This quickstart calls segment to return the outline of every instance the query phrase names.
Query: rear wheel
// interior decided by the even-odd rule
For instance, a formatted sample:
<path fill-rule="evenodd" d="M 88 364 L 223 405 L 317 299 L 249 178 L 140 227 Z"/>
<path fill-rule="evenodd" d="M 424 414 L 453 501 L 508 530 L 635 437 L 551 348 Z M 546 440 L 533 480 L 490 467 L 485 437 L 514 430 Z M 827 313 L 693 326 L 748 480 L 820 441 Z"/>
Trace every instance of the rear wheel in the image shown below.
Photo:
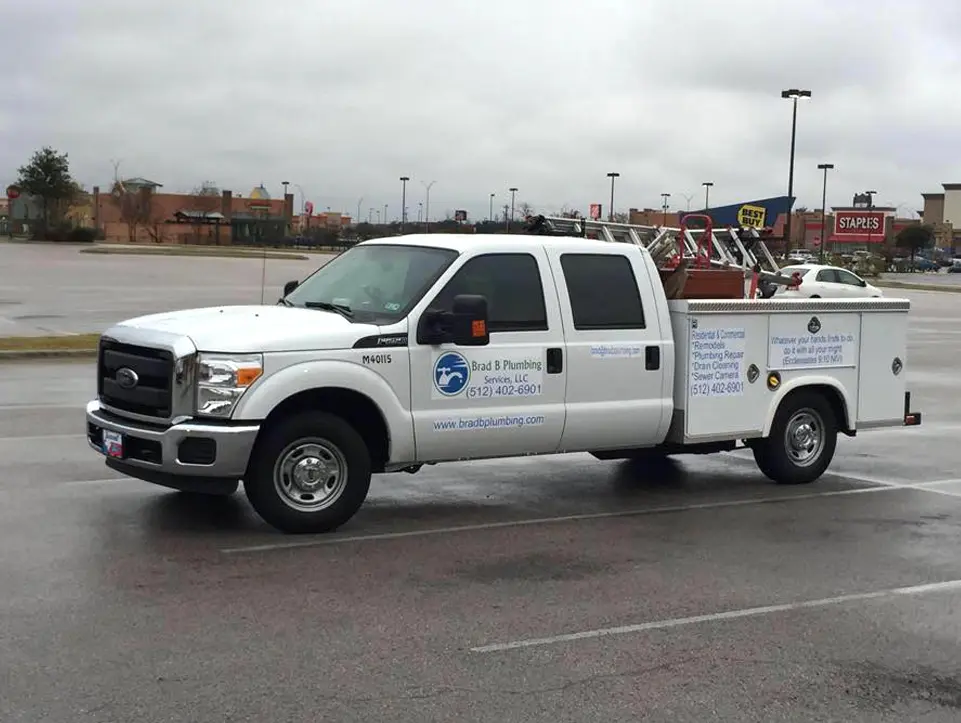
<path fill-rule="evenodd" d="M 800 391 L 790 395 L 782 401 L 776 413 L 769 437 L 757 441 L 752 445 L 755 460 L 759 468 L 767 477 L 780 484 L 803 484 L 812 482 L 821 477 L 833 459 L 837 441 L 838 423 L 831 406 L 822 394 L 815 392 Z"/>
<path fill-rule="evenodd" d="M 368 493 L 371 477 L 371 462 L 368 448 L 356 430 L 342 418 L 322 412 L 305 412 L 280 421 L 265 430 L 263 438 L 258 441 L 244 485 L 246 495 L 257 513 L 266 521 L 283 532 L 295 534 L 331 532 L 347 522 L 362 505 Z"/>

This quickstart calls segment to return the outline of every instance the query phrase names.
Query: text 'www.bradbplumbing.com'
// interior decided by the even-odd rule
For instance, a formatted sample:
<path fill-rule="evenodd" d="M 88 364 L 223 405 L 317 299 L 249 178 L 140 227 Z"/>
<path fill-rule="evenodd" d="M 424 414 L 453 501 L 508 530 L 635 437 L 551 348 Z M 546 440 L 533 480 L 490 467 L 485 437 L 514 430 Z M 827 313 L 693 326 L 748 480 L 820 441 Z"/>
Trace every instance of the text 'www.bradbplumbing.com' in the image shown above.
<path fill-rule="evenodd" d="M 453 418 L 434 421 L 434 430 L 439 431 L 448 431 L 505 428 L 518 428 L 529 426 L 543 425 L 545 419 L 544 415 L 529 416 L 518 416 L 505 415 L 501 416 L 487 416 L 463 418 Z"/>

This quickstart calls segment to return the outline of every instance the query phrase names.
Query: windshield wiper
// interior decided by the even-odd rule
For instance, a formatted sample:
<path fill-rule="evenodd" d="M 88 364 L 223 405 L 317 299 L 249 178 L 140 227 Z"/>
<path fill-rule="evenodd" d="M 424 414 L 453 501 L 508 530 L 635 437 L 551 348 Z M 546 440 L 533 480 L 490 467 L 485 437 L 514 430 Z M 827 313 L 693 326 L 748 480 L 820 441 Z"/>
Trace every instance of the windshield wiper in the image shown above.
<path fill-rule="evenodd" d="M 289 307 L 293 307 L 295 305 L 294 304 L 285 298 L 279 298 L 278 300 L 278 304 Z"/>
<path fill-rule="evenodd" d="M 319 301 L 308 301 L 303 304 L 305 308 L 322 310 L 334 312 L 339 314 L 345 318 L 352 319 L 354 315 L 354 313 L 350 307 L 345 305 Z"/>

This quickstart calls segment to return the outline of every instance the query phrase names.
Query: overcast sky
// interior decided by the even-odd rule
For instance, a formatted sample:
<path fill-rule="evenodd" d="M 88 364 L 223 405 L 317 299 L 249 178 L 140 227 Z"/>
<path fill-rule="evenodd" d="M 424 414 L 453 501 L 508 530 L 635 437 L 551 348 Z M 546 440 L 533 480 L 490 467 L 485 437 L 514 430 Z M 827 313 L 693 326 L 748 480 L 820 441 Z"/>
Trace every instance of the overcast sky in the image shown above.
<path fill-rule="evenodd" d="M 300 185 L 315 206 L 354 213 L 389 204 L 391 217 L 401 210 L 401 175 L 409 175 L 408 206 L 413 219 L 431 180 L 431 217 L 460 207 L 474 218 L 487 217 L 490 192 L 501 205 L 518 186 L 517 199 L 545 211 L 609 201 L 608 171 L 618 171 L 615 208 L 656 207 L 663 191 L 672 193 L 672 207 L 703 206 L 703 181 L 713 181 L 712 206 L 783 194 L 787 191 L 791 106 L 779 93 L 790 86 L 811 89 L 814 97 L 799 108 L 795 191 L 799 205 L 821 205 L 820 162 L 834 162 L 827 203 L 849 204 L 854 191 L 877 190 L 876 202 L 921 208 L 921 191 L 939 191 L 941 182 L 961 182 L 961 3 L 956 0 L 723 0 L 263 0 L 34 0 L 3 3 L 5 82 L 0 85 L 0 180 L 9 182 L 34 150 L 45 143 L 69 154 L 75 177 L 87 186 L 109 183 L 117 159 L 123 176 L 146 176 L 173 191 L 188 191 L 206 179 L 245 195 L 261 181 L 276 195 L 283 180 Z"/>

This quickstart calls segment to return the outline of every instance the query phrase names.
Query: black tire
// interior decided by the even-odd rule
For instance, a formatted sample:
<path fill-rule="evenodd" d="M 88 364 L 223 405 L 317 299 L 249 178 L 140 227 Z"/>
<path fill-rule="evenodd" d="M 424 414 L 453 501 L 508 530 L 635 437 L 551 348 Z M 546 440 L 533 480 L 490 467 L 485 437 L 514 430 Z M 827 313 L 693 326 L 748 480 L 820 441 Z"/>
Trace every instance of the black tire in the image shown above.
<path fill-rule="evenodd" d="M 371 481 L 371 462 L 369 450 L 359 433 L 342 418 L 324 412 L 305 412 L 275 422 L 264 431 L 255 448 L 244 484 L 246 496 L 258 514 L 268 523 L 283 532 L 290 534 L 324 533 L 333 531 L 348 521 L 358 510 L 366 499 Z M 311 477 L 311 468 L 317 473 Z"/>
<path fill-rule="evenodd" d="M 814 299 L 819 298 L 821 298 L 820 295 L 812 295 L 810 298 Z"/>
<path fill-rule="evenodd" d="M 756 441 L 752 446 L 755 460 L 760 470 L 770 479 L 780 484 L 804 484 L 813 482 L 822 476 L 832 461 L 836 449 L 838 430 L 838 422 L 831 406 L 821 393 L 802 390 L 791 394 L 782 401 L 778 408 L 768 437 Z"/>

